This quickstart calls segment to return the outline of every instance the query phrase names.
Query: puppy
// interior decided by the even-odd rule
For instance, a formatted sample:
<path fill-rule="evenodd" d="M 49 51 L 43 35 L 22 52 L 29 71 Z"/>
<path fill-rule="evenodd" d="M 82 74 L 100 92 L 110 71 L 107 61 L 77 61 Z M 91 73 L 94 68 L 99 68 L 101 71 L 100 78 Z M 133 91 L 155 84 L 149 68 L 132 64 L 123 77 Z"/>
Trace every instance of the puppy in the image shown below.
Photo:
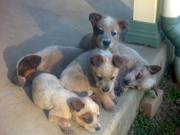
<path fill-rule="evenodd" d="M 84 50 L 73 47 L 54 46 L 51 46 L 44 49 L 33 54 L 30 54 L 23 57 L 18 60 L 16 67 L 16 73 L 14 79 L 15 84 L 19 86 L 24 86 L 25 83 L 33 80 L 33 79 L 38 73 L 39 72 L 46 72 L 51 73 L 55 75 L 60 75 L 60 74 L 65 67 L 80 54 L 83 52 L 83 51 Z"/>
<path fill-rule="evenodd" d="M 86 129 L 91 132 L 96 132 L 100 130 L 101 126 L 99 122 L 100 121 L 99 117 L 100 113 L 99 112 L 99 108 L 98 104 L 93 101 L 98 101 L 98 97 L 93 97 L 92 99 L 89 97 L 81 97 L 71 91 L 68 90 L 62 87 L 59 81 L 54 75 L 47 73 L 42 73 L 35 78 L 32 83 L 32 95 L 34 103 L 42 109 L 50 111 L 49 112 L 48 117 L 50 121 L 55 123 L 60 126 L 61 130 L 66 134 L 68 135 L 72 135 L 75 133 L 74 132 L 69 121 L 72 117 L 75 121 Z"/>
<path fill-rule="evenodd" d="M 156 78 L 156 73 L 158 73 L 161 69 L 161 67 L 157 65 L 149 65 L 147 61 L 139 55 L 136 51 L 129 47 L 119 44 L 119 53 L 121 57 L 122 57 L 124 62 L 122 65 L 120 71 L 119 69 L 119 74 L 117 78 L 118 83 L 115 88 L 116 94 L 119 95 L 123 92 L 127 91 L 129 87 L 130 88 L 136 89 L 140 90 L 145 89 L 145 90 L 150 89 L 154 90 L 157 96 Z"/>
<path fill-rule="evenodd" d="M 107 111 L 114 111 L 117 98 L 114 93 L 114 83 L 118 74 L 118 72 L 122 62 L 122 58 L 118 55 L 113 55 L 108 51 L 97 48 L 92 50 L 91 50 L 84 53 L 79 56 L 67 66 L 67 67 L 62 73 L 60 79 L 62 86 L 69 90 L 72 90 L 78 92 L 92 92 L 92 91 L 97 94 L 100 99 L 102 103 L 102 104 Z"/>
<path fill-rule="evenodd" d="M 120 33 L 126 28 L 128 28 L 128 24 L 126 21 L 122 20 L 118 20 L 112 17 L 108 16 L 103 16 L 97 13 L 93 13 L 89 14 L 89 21 L 91 22 L 93 29 L 93 33 L 90 33 L 84 36 L 81 40 L 78 46 L 86 51 L 91 49 L 98 48 L 96 47 L 106 50 L 110 50 L 110 52 L 114 54 L 118 54 L 118 42 Z"/>

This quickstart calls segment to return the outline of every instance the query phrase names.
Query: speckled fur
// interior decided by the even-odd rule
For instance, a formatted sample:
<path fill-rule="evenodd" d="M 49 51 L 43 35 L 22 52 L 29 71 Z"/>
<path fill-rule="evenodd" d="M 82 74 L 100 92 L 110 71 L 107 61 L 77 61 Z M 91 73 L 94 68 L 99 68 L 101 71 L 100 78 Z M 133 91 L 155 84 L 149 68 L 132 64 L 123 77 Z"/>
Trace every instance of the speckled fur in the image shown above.
<path fill-rule="evenodd" d="M 119 43 L 119 53 L 122 58 L 123 56 L 123 60 L 124 62 L 122 66 L 119 71 L 119 74 L 117 79 L 118 81 L 118 85 L 116 85 L 115 89 L 119 96 L 120 94 L 121 93 L 126 91 L 130 88 L 141 90 L 144 90 L 151 89 L 156 91 L 157 90 L 156 83 L 156 73 L 160 71 L 161 69 L 161 67 L 157 65 L 149 65 L 147 61 L 139 55 L 136 51 L 131 48 L 126 46 Z"/>
<path fill-rule="evenodd" d="M 59 81 L 54 75 L 47 73 L 42 73 L 35 78 L 32 83 L 32 95 L 34 103 L 42 109 L 50 111 L 48 117 L 50 121 L 55 123 L 60 126 L 62 130 L 65 134 L 72 135 L 74 134 L 74 132 L 69 121 L 72 117 L 75 121 L 86 129 L 91 132 L 96 132 L 100 130 L 101 126 L 99 122 L 100 122 L 99 115 L 100 115 L 99 110 L 99 106 L 89 97 L 81 97 L 78 95 L 62 87 Z M 86 119 L 90 121 L 86 122 Z"/>
<path fill-rule="evenodd" d="M 79 44 L 79 47 L 85 50 L 85 51 L 96 48 L 100 48 L 105 50 L 109 50 L 110 52 L 114 54 L 118 54 L 118 42 L 120 33 L 126 28 L 127 30 L 128 28 L 128 23 L 125 21 L 124 20 L 116 19 L 110 16 L 103 16 L 97 13 L 93 13 L 89 14 L 89 21 L 91 22 L 93 29 L 93 33 L 90 33 L 84 36 L 81 40 Z"/>
<path fill-rule="evenodd" d="M 85 92 L 89 93 L 91 90 L 97 94 L 101 100 L 103 105 L 105 109 L 109 111 L 113 111 L 115 108 L 116 97 L 114 94 L 114 83 L 118 74 L 119 68 L 122 62 L 122 59 L 117 55 L 113 55 L 108 51 L 96 48 L 96 49 L 91 50 L 84 53 L 77 57 L 74 61 L 70 63 L 67 67 L 62 73 L 60 79 L 61 84 L 67 89 L 78 92 Z M 97 59 L 101 58 L 101 64 L 97 65 L 99 61 Z M 93 61 L 97 62 L 97 63 L 93 64 L 92 60 L 93 58 L 96 59 Z"/>

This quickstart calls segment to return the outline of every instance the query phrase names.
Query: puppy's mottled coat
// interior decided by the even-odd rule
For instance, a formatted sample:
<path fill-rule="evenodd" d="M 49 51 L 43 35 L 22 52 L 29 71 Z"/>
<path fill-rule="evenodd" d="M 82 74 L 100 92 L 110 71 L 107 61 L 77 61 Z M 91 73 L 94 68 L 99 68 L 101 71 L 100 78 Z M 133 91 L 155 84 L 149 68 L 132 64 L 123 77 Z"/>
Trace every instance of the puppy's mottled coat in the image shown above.
<path fill-rule="evenodd" d="M 71 91 L 67 90 L 61 86 L 60 82 L 59 81 L 54 75 L 46 73 L 42 73 L 35 78 L 32 83 L 32 95 L 34 103 L 42 109 L 50 111 L 48 116 L 49 120 L 55 123 L 60 126 L 63 132 L 68 135 L 72 135 L 75 133 L 74 132 L 69 121 L 72 117 L 75 121 L 86 129 L 91 132 L 95 132 L 100 130 L 101 126 L 99 122 L 99 107 L 94 101 L 99 101 L 97 100 L 99 99 L 93 99 L 95 100 L 93 101 L 90 97 L 81 97 L 77 95 Z M 93 97 L 96 98 L 98 97 Z"/>
<path fill-rule="evenodd" d="M 119 20 L 109 16 L 103 16 L 97 13 L 93 13 L 89 14 L 89 21 L 91 22 L 93 29 L 93 33 L 90 33 L 84 36 L 81 40 L 79 44 L 80 48 L 83 48 L 85 51 L 96 48 L 100 48 L 105 50 L 109 50 L 110 52 L 114 54 L 118 54 L 118 46 L 119 36 L 121 32 L 122 31 L 126 28 L 128 28 L 128 24 L 126 21 L 122 20 L 119 19 Z"/>
<path fill-rule="evenodd" d="M 55 75 L 59 75 L 57 76 L 58 78 L 64 68 L 73 60 L 80 54 L 84 51 L 83 50 L 78 48 L 72 47 L 55 46 L 51 46 L 32 54 L 27 55 L 19 59 L 16 66 L 16 73 L 14 78 L 15 84 L 19 86 L 23 86 L 26 82 L 27 81 L 32 81 L 34 77 L 39 73 L 37 72 L 46 72 L 51 73 Z"/>
<path fill-rule="evenodd" d="M 119 69 L 121 65 L 122 61 L 121 57 L 118 55 L 113 55 L 108 51 L 96 48 L 96 49 L 91 50 L 84 53 L 77 57 L 74 61 L 70 63 L 67 67 L 62 73 L 60 79 L 62 85 L 67 89 L 79 92 L 85 91 L 86 92 L 90 92 L 91 90 L 97 94 L 101 100 L 102 103 L 105 109 L 109 111 L 113 111 L 115 107 L 116 97 L 114 94 L 114 83 L 118 74 Z"/>
<path fill-rule="evenodd" d="M 155 90 L 155 91 L 157 95 L 156 89 L 157 91 L 156 82 L 156 73 L 160 71 L 161 69 L 161 67 L 157 65 L 149 65 L 147 61 L 139 55 L 136 51 L 131 48 L 121 44 L 119 44 L 119 53 L 122 58 L 123 56 L 123 66 L 122 64 L 120 71 L 119 69 L 118 83 L 120 84 L 116 85 L 116 86 L 115 90 L 118 91 L 118 95 L 122 92 L 123 92 L 129 89 L 127 88 L 132 88 L 141 90 L 143 89 L 145 90 L 150 89 Z"/>

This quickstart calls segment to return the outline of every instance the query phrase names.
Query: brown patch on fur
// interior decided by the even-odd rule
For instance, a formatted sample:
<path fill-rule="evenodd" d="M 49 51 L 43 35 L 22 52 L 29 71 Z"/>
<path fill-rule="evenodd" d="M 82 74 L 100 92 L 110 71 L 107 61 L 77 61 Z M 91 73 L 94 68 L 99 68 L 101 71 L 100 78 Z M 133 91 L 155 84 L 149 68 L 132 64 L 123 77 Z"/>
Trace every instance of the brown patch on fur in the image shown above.
<path fill-rule="evenodd" d="M 30 74 L 33 72 L 35 72 L 37 67 L 38 67 L 41 62 L 42 58 L 40 56 L 34 55 L 30 55 L 32 56 L 28 56 L 22 59 L 19 64 L 18 69 L 18 73 L 20 76 L 24 76 L 25 78 Z"/>
<path fill-rule="evenodd" d="M 89 22 L 90 20 L 93 26 L 95 25 L 97 21 L 99 21 L 102 17 L 100 14 L 96 13 L 93 13 L 89 14 Z"/>
<path fill-rule="evenodd" d="M 88 112 L 87 112 L 83 114 L 79 117 L 87 124 L 88 124 L 92 123 L 93 119 L 93 117 L 92 113 Z"/>
<path fill-rule="evenodd" d="M 122 31 L 125 29 L 127 29 L 128 31 L 129 25 L 126 21 L 119 19 L 121 20 L 117 20 L 119 26 Z"/>
<path fill-rule="evenodd" d="M 121 66 L 123 62 L 123 58 L 122 58 L 118 55 L 113 55 L 112 60 L 112 62 L 115 67 L 120 68 L 120 66 Z"/>
<path fill-rule="evenodd" d="M 146 66 L 146 67 L 151 74 L 155 74 L 161 70 L 161 67 L 156 65 L 150 65 Z"/>
<path fill-rule="evenodd" d="M 35 69 L 29 69 L 31 70 L 27 70 L 27 72 L 25 72 L 24 76 L 26 79 L 27 80 L 33 80 L 36 74 L 37 70 Z"/>
<path fill-rule="evenodd" d="M 95 54 L 97 55 L 92 56 L 90 60 L 91 64 L 97 67 L 99 67 L 103 62 L 103 57 L 99 54 Z"/>
<path fill-rule="evenodd" d="M 72 109 L 76 111 L 77 112 L 78 112 L 83 108 L 85 104 L 83 103 L 81 99 L 76 99 L 72 101 L 71 104 Z"/>
<path fill-rule="evenodd" d="M 97 95 L 93 95 L 89 97 L 93 100 L 93 101 L 99 105 L 101 105 L 101 101 Z"/>
<path fill-rule="evenodd" d="M 27 56 L 26 58 L 31 66 L 34 68 L 37 68 L 41 62 L 42 60 L 41 56 L 35 55 L 30 55 L 32 56 Z"/>

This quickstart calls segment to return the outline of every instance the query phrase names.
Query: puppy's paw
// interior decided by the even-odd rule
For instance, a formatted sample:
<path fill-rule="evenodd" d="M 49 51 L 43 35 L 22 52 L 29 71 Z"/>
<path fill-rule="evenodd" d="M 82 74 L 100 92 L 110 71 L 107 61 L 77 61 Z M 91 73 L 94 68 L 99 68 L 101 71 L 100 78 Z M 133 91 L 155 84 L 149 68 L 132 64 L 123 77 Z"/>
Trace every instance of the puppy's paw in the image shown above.
<path fill-rule="evenodd" d="M 75 135 L 75 133 L 73 129 L 69 127 L 65 128 L 61 128 L 61 129 L 65 135 Z"/>
<path fill-rule="evenodd" d="M 118 103 L 118 99 L 119 98 L 115 97 L 111 99 L 113 100 L 112 101 L 116 104 Z"/>

